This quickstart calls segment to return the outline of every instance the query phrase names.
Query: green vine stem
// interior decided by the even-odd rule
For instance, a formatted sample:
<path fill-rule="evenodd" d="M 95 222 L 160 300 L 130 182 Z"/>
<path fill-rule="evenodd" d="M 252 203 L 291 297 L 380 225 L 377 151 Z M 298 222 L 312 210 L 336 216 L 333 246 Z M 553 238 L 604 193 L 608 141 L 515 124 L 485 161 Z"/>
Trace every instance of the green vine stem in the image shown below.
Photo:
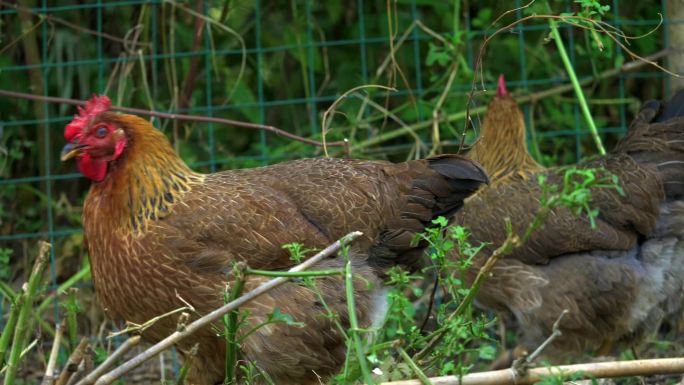
<path fill-rule="evenodd" d="M 551 30 L 551 35 L 557 46 L 561 59 L 563 62 L 575 92 L 583 115 L 589 127 L 592 136 L 601 155 L 605 155 L 606 153 L 594 121 L 592 117 L 586 100 L 581 87 L 564 46 L 563 42 L 557 27 L 557 22 L 551 18 L 549 22 Z"/>
<path fill-rule="evenodd" d="M 48 262 L 48 253 L 51 246 L 48 242 L 40 242 L 40 250 L 27 283 L 24 287 L 24 290 L 17 301 L 18 311 L 16 325 L 14 332 L 13 341 L 7 366 L 7 371 L 4 381 L 5 385 L 10 385 L 14 384 L 19 365 L 22 350 L 26 344 L 28 330 L 28 326 L 33 303 L 39 290 L 43 271 Z M 5 333 L 10 332 L 7 329 Z"/>
<path fill-rule="evenodd" d="M 226 340 L 227 344 L 226 357 L 226 374 L 225 383 L 230 384 L 236 383 L 236 376 L 237 356 L 238 344 L 236 336 L 239 325 L 238 321 L 239 309 L 235 309 L 224 316 L 224 324 L 226 332 Z M 243 263 L 237 263 L 234 267 L 233 272 L 234 276 L 234 280 L 231 288 L 225 299 L 227 303 L 234 301 L 241 295 L 245 284 L 245 271 L 248 267 Z"/>
<path fill-rule="evenodd" d="M 4 366 L 5 360 L 5 356 L 14 330 L 16 326 L 18 313 L 21 306 L 21 301 L 16 300 L 11 303 L 9 317 L 7 321 L 3 332 L 0 338 L 0 367 Z"/>
<path fill-rule="evenodd" d="M 347 251 L 345 254 L 346 258 L 345 271 L 346 295 L 348 308 L 350 329 L 350 335 L 355 347 L 357 358 L 359 362 L 359 366 L 363 375 L 365 383 L 372 385 L 374 382 L 366 360 L 365 353 L 361 337 L 359 334 L 359 329 L 355 306 L 352 268 L 352 264 Z"/>

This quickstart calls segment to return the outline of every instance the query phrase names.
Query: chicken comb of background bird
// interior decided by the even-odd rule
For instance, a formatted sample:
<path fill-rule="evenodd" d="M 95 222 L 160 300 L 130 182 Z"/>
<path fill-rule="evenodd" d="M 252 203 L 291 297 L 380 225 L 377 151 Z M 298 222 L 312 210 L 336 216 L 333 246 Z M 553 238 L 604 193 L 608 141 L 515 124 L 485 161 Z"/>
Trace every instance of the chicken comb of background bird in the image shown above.
<path fill-rule="evenodd" d="M 111 105 L 111 101 L 106 95 L 99 96 L 94 94 L 91 99 L 86 102 L 85 107 L 78 107 L 78 115 L 75 115 L 74 119 L 65 127 L 64 135 L 66 140 L 70 142 L 80 137 L 84 128 L 87 126 L 92 119 L 101 113 L 110 109 Z"/>
<path fill-rule="evenodd" d="M 498 85 L 496 95 L 499 97 L 504 97 L 508 96 L 508 92 L 505 83 L 505 78 L 503 74 L 501 74 L 498 81 Z"/>
<path fill-rule="evenodd" d="M 542 166 L 537 163 L 528 152 L 526 141 L 526 130 L 523 114 L 514 98 L 510 94 L 506 88 L 504 75 L 500 75 L 496 94 L 488 105 L 485 118 L 480 128 L 480 135 L 468 154 L 469 158 L 478 162 L 484 167 L 489 176 L 492 183 L 511 175 L 518 175 L 524 177 L 526 172 L 543 170 Z"/>

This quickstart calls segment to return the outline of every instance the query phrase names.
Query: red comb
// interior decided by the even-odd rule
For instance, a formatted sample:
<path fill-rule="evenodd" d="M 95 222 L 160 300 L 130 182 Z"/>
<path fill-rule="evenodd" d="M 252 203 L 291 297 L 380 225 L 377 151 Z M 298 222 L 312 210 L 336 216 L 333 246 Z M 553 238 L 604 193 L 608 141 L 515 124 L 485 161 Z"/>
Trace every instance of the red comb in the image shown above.
<path fill-rule="evenodd" d="M 496 95 L 500 97 L 503 97 L 508 96 L 508 92 L 506 88 L 504 75 L 502 74 L 501 74 L 498 81 L 498 86 Z"/>
<path fill-rule="evenodd" d="M 70 142 L 80 137 L 83 129 L 90 121 L 93 118 L 99 114 L 106 111 L 111 107 L 111 100 L 106 96 L 93 95 L 91 99 L 87 101 L 84 108 L 79 106 L 78 108 L 79 114 L 75 116 L 73 120 L 65 127 L 64 135 L 66 140 Z"/>

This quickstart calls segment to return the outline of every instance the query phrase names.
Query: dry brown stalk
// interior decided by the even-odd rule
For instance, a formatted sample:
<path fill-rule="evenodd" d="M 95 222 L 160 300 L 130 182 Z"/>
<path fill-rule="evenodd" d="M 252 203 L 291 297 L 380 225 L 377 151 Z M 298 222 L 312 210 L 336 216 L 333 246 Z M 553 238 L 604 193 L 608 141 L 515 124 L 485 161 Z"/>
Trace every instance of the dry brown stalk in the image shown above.
<path fill-rule="evenodd" d="M 79 343 L 70 356 L 67 362 L 56 383 L 56 385 L 66 385 L 73 374 L 78 371 L 79 366 L 85 355 L 88 345 L 88 341 L 86 337 L 83 337 Z"/>
<path fill-rule="evenodd" d="M 62 337 L 66 328 L 66 323 L 62 322 L 57 325 L 57 326 L 55 335 L 51 351 L 46 369 L 45 375 L 40 385 L 50 385 L 54 384 L 55 378 L 55 369 Z"/>
<path fill-rule="evenodd" d="M 139 344 L 141 337 L 137 335 L 129 338 L 114 351 L 102 364 L 75 385 L 91 385 L 102 375 L 108 370 L 115 365 L 116 362 L 126 353 L 131 349 Z"/>
<path fill-rule="evenodd" d="M 447 376 L 430 378 L 432 385 L 522 385 L 533 384 L 548 376 L 572 376 L 576 379 L 607 378 L 657 375 L 670 374 L 679 374 L 684 373 L 684 358 L 666 358 L 662 359 L 655 359 L 593 363 L 588 363 L 550 367 L 541 367 L 529 369 L 526 376 L 517 376 L 515 369 L 509 369 L 468 374 L 460 378 L 456 376 Z M 415 380 L 385 382 L 380 385 L 422 385 L 421 380 Z"/>

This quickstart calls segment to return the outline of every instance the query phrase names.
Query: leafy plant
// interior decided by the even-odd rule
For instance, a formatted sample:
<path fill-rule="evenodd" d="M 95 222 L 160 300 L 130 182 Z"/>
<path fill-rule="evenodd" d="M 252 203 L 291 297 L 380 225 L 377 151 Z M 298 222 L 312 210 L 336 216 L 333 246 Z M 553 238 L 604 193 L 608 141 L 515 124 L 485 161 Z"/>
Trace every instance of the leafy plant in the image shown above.
<path fill-rule="evenodd" d="M 589 218 L 592 228 L 596 228 L 596 224 L 595 220 L 599 213 L 598 209 L 590 207 L 592 196 L 592 189 L 606 188 L 616 190 L 619 194 L 624 196 L 624 191 L 620 185 L 617 176 L 604 169 L 596 168 L 579 169 L 575 167 L 569 167 L 558 172 L 563 172 L 561 185 L 553 184 L 549 184 L 545 175 L 539 175 L 538 182 L 542 189 L 541 203 L 543 207 L 547 207 L 552 208 L 562 206 L 570 208 L 575 215 L 580 216 L 583 212 Z"/>

